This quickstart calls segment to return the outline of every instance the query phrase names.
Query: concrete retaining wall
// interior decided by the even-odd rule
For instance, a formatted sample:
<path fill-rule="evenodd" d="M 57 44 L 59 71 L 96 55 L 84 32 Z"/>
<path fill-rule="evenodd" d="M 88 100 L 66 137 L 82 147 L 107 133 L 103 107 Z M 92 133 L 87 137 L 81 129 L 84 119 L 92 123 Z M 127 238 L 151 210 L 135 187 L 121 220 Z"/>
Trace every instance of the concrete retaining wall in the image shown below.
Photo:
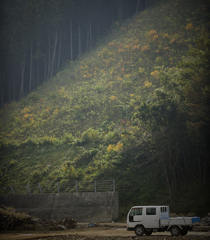
<path fill-rule="evenodd" d="M 17 210 L 21 212 L 27 212 L 30 216 L 44 219 L 55 220 L 64 218 L 68 217 L 72 217 L 75 221 L 80 222 L 108 222 L 116 220 L 118 218 L 119 208 L 119 196 L 118 192 L 85 192 L 81 193 L 44 194 L 18 195 L 0 195 L 0 205 L 11 206 Z"/>

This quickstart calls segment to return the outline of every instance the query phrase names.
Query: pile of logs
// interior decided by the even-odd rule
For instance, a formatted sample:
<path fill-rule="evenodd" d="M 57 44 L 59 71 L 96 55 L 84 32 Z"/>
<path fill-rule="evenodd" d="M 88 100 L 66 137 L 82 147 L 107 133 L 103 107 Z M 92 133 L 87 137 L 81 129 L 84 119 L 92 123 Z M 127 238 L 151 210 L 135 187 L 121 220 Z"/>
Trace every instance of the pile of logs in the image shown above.
<path fill-rule="evenodd" d="M 77 222 L 76 222 L 71 218 L 67 218 L 59 220 L 53 220 L 55 221 L 50 220 L 40 219 L 34 219 L 30 216 L 24 213 L 18 213 L 15 209 L 11 208 L 8 208 L 4 206 L 0 206 L 0 231 L 7 230 L 14 230 L 18 231 L 31 230 L 64 230 L 73 228 L 77 227 Z"/>

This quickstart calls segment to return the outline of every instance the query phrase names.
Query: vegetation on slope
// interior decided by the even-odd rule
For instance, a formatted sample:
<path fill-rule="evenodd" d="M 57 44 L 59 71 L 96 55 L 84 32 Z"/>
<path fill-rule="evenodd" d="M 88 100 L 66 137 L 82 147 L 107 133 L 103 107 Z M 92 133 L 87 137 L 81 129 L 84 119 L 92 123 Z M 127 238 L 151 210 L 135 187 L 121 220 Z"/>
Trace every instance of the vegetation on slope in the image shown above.
<path fill-rule="evenodd" d="M 13 102 L 1 110 L 1 120 L 0 124 L 1 132 L 1 185 L 5 186 L 14 181 L 24 184 L 44 183 L 50 186 L 56 182 L 81 180 L 88 181 L 99 179 L 117 179 L 117 189 L 120 193 L 120 205 L 126 209 L 135 204 L 163 204 L 170 203 L 176 211 L 193 211 L 204 215 L 209 203 L 209 177 L 207 173 L 210 169 L 209 158 L 209 63 L 210 45 L 208 28 L 209 6 L 209 1 L 183 1 L 177 0 L 162 4 L 141 13 L 121 25 L 117 23 L 111 34 L 94 50 L 74 62 L 57 74 L 51 80 L 19 102 Z M 46 167 L 49 161 L 52 167 Z M 198 203 L 198 195 L 201 196 Z"/>

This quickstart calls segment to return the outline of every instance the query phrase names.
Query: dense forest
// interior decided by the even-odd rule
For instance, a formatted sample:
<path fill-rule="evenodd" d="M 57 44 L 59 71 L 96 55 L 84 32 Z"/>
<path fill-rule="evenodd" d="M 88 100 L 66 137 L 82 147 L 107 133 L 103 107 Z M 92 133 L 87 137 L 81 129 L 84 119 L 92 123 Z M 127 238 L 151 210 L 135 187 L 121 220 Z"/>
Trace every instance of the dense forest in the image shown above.
<path fill-rule="evenodd" d="M 33 1 L 27 0 L 1 0 L 1 20 L 0 33 L 1 31 L 0 46 L 1 59 L 0 66 L 0 80 L 1 106 L 6 102 L 20 99 L 28 93 L 48 80 L 63 66 L 74 60 L 84 52 L 88 51 L 95 47 L 98 40 L 108 33 L 110 27 L 121 22 L 125 19 L 132 16 L 136 12 L 141 11 L 154 4 L 155 0 L 134 0 L 130 1 L 126 0 L 51 0 L 37 0 Z"/>
<path fill-rule="evenodd" d="M 192 212 L 203 217 L 209 211 L 210 201 L 210 109 L 210 83 L 209 79 L 210 69 L 210 0 L 195 1 L 197 0 L 138 1 L 103 1 L 51 1 L 51 8 L 47 5 L 49 1 L 26 1 L 27 5 L 21 5 L 12 12 L 10 4 L 19 4 L 23 1 L 5 1 L 4 19 L 12 19 L 6 14 L 17 14 L 21 8 L 20 21 L 13 19 L 13 24 L 5 22 L 2 26 L 2 39 L 6 42 L 2 50 L 6 59 L 1 62 L 2 74 L 1 79 L 11 96 L 13 82 L 18 85 L 19 100 L 4 104 L 0 111 L 0 178 L 1 194 L 11 192 L 10 185 L 17 187 L 21 193 L 25 193 L 20 186 L 32 186 L 39 183 L 50 188 L 52 192 L 56 192 L 56 182 L 66 187 L 65 192 L 71 191 L 71 182 L 80 181 L 86 183 L 96 180 L 116 180 L 116 189 L 120 195 L 120 212 L 126 212 L 132 205 L 169 204 L 172 211 L 187 213 Z M 15 27 L 11 33 L 4 36 L 6 30 L 5 26 Z M 31 20 L 21 24 L 23 16 Z M 32 34 L 29 29 L 37 29 Z M 30 24 L 34 24 L 34 28 L 29 28 Z M 18 34 L 14 39 L 11 34 Z M 20 24 L 16 29 L 14 23 Z M 46 31 L 45 24 L 50 26 Z M 10 41 L 4 37 L 11 37 Z M 23 90 L 27 86 L 28 91 Z"/>

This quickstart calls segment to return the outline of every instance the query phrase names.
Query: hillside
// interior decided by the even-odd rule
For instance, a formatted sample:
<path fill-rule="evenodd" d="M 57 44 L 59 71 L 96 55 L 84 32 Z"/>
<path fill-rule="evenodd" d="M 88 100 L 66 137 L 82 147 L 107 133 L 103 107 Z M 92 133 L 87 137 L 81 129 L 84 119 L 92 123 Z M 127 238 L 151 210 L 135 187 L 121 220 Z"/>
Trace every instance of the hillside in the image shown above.
<path fill-rule="evenodd" d="M 86 181 L 115 179 L 117 183 L 117 189 L 120 193 L 120 203 L 122 211 L 126 211 L 132 204 L 170 204 L 173 211 L 191 211 L 205 215 L 209 205 L 209 189 L 210 185 L 208 173 L 210 169 L 209 148 L 209 58 L 210 51 L 209 30 L 209 1 L 175 0 L 164 2 L 136 15 L 121 24 L 116 22 L 109 35 L 100 42 L 96 48 L 79 57 L 76 61 L 72 62 L 47 82 L 20 101 L 7 104 L 0 112 L 1 171 L 0 182 L 3 191 L 4 187 L 17 184 L 26 185 L 41 183 L 56 191 L 55 182 L 72 182 L 76 180 Z"/>

